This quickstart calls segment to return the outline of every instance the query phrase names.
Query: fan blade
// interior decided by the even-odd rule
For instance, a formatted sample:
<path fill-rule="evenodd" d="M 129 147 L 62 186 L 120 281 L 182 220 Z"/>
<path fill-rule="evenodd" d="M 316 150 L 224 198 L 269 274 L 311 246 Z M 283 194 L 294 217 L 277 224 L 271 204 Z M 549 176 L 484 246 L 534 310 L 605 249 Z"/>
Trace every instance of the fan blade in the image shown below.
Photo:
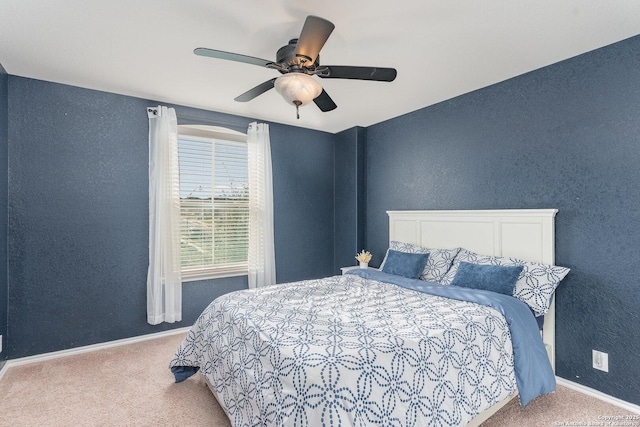
<path fill-rule="evenodd" d="M 319 95 L 312 101 L 318 106 L 321 111 L 326 112 L 333 110 L 338 107 L 335 103 L 327 93 L 324 89 L 323 89 L 320 95 Z"/>
<path fill-rule="evenodd" d="M 265 67 L 269 64 L 273 64 L 273 61 L 270 61 L 259 58 L 233 53 L 211 49 L 205 48 L 194 48 L 194 54 L 201 56 L 233 61 L 251 64 L 260 66 Z"/>
<path fill-rule="evenodd" d="M 306 59 L 309 65 L 314 64 L 321 49 L 323 47 L 331 33 L 335 27 L 333 23 L 317 16 L 309 15 L 306 20 L 300 35 L 298 39 L 295 51 L 295 55 L 304 59 Z"/>
<path fill-rule="evenodd" d="M 396 69 L 392 68 L 364 67 L 352 66 L 323 66 L 320 68 L 327 68 L 327 72 L 319 73 L 318 76 L 324 78 L 332 78 L 349 79 L 366 80 L 390 82 L 396 78 L 397 74 Z"/>
<path fill-rule="evenodd" d="M 234 100 L 240 102 L 247 102 L 273 88 L 276 78 L 268 80 L 244 93 L 235 98 Z"/>

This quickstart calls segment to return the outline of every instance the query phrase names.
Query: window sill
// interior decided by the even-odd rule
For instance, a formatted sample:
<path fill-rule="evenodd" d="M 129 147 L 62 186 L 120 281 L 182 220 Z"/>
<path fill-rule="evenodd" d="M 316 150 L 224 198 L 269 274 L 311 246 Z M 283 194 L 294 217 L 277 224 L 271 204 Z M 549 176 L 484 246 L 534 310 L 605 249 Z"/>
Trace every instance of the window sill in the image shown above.
<path fill-rule="evenodd" d="M 187 282 L 207 280 L 241 276 L 248 276 L 248 271 L 246 266 L 240 266 L 242 267 L 230 268 L 224 268 L 214 269 L 183 271 L 181 276 L 182 278 L 182 283 Z"/>

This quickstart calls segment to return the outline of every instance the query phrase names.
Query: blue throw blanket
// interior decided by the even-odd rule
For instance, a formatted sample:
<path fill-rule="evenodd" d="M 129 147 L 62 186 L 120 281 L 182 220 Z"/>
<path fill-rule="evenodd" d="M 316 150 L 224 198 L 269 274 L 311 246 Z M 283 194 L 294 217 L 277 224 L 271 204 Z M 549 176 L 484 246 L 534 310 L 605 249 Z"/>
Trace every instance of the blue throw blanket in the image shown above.
<path fill-rule="evenodd" d="M 493 308 L 500 312 L 507 321 L 511 335 L 514 354 L 515 373 L 521 405 L 525 406 L 537 396 L 554 392 L 556 388 L 555 376 L 548 358 L 536 321 L 527 305 L 513 297 L 493 292 L 453 286 L 446 286 L 421 280 L 417 280 L 389 274 L 373 269 L 353 269 L 346 274 L 355 274 L 365 278 L 394 284 L 428 294 L 464 301 L 472 302 Z"/>

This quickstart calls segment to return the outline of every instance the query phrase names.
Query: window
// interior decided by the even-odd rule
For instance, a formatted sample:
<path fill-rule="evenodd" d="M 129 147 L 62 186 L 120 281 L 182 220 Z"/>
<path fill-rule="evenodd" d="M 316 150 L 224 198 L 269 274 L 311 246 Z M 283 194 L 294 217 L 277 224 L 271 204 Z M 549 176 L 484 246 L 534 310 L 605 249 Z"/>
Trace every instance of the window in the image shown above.
<path fill-rule="evenodd" d="M 249 186 L 246 135 L 232 130 L 207 126 L 181 125 L 178 130 L 178 145 L 180 169 L 180 234 L 182 277 L 184 281 L 247 274 L 247 259 L 249 232 Z"/>

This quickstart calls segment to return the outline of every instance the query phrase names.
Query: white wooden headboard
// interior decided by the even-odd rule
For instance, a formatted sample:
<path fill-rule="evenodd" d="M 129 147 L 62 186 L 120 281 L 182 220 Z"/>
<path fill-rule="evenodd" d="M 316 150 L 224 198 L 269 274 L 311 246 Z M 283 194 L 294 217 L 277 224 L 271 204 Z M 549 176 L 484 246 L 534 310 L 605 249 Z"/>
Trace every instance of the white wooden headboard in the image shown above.
<path fill-rule="evenodd" d="M 518 258 L 527 261 L 555 265 L 555 235 L 554 222 L 557 209 L 526 209 L 522 210 L 495 210 L 389 211 L 389 240 L 411 243 L 430 248 L 449 248 L 462 247 L 480 254 Z M 555 371 L 555 304 L 552 300 L 551 306 L 545 317 L 543 332 L 543 338 L 552 366 Z"/>

